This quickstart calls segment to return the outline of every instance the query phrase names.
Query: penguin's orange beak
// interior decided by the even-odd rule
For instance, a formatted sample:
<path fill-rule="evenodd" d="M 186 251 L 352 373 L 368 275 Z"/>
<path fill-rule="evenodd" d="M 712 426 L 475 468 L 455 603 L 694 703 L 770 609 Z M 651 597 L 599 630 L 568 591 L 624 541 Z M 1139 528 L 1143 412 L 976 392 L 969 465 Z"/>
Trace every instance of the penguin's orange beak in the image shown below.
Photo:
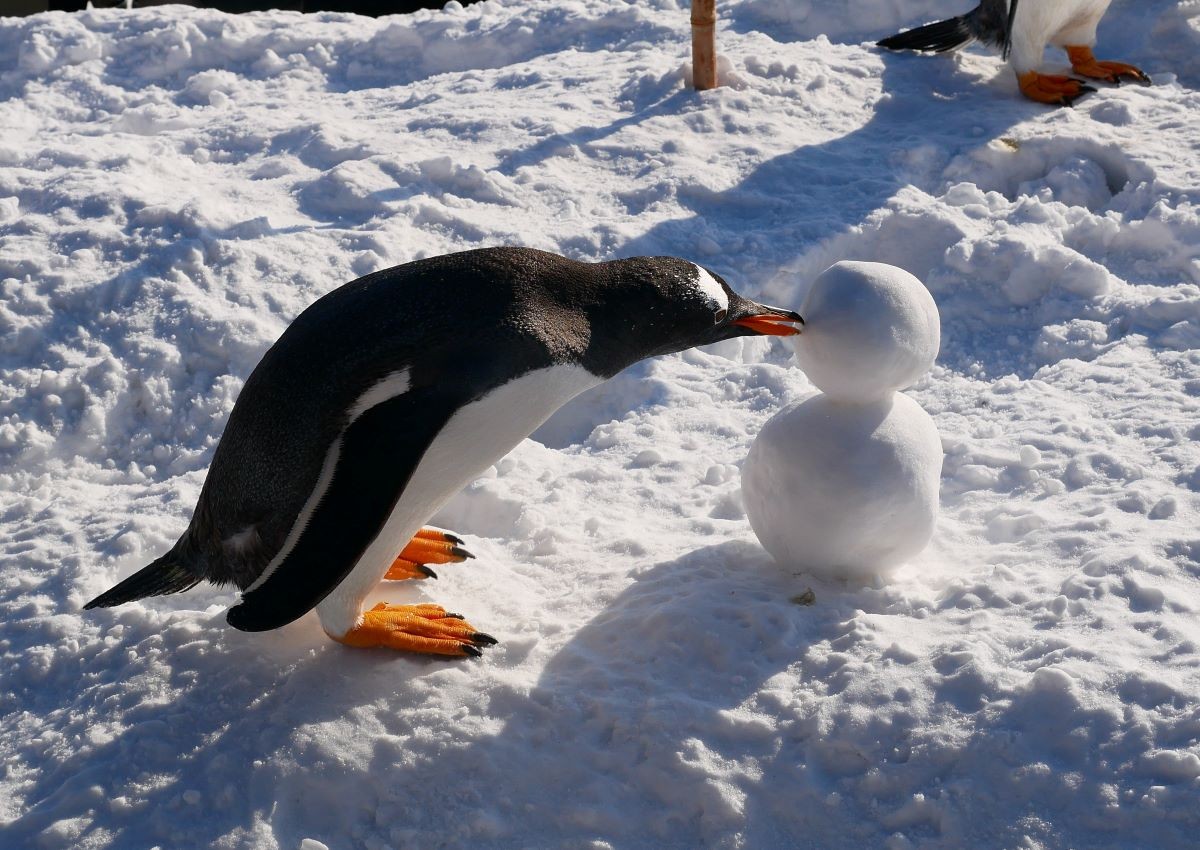
<path fill-rule="evenodd" d="M 763 307 L 764 311 L 769 311 L 740 318 L 732 322 L 732 324 L 748 328 L 756 334 L 786 336 L 796 335 L 800 333 L 804 324 L 803 318 L 797 313 L 779 308 Z"/>

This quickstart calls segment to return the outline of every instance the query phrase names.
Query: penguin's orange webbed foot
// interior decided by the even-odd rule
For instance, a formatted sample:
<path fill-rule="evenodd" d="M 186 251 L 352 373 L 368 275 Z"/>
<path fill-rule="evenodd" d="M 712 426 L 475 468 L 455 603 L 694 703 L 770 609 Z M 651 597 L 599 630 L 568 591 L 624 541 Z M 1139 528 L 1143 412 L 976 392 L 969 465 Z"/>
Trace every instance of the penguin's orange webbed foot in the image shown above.
<path fill-rule="evenodd" d="M 448 613 L 440 606 L 430 604 L 414 605 L 395 605 L 381 603 L 363 613 L 361 622 L 344 635 L 335 639 L 344 644 L 356 647 L 383 647 L 426 654 L 476 657 L 481 655 L 480 647 L 492 646 L 497 643 L 496 639 L 477 630 L 459 615 Z"/>
<path fill-rule="evenodd" d="M 1145 84 L 1152 82 L 1149 76 L 1135 66 L 1123 62 L 1097 60 L 1089 46 L 1068 46 L 1067 52 L 1074 71 L 1082 76 L 1117 84 L 1126 79 Z"/>
<path fill-rule="evenodd" d="M 1018 77 L 1021 92 L 1027 97 L 1040 103 L 1069 106 L 1087 93 L 1095 92 L 1096 89 L 1074 78 L 1063 76 L 1042 74 L 1036 71 L 1030 71 Z"/>
<path fill-rule="evenodd" d="M 422 528 L 404 549 L 385 574 L 384 578 L 390 580 L 437 578 L 437 574 L 426 565 L 461 562 L 474 556 L 462 546 L 463 540 L 452 533 L 430 528 Z"/>

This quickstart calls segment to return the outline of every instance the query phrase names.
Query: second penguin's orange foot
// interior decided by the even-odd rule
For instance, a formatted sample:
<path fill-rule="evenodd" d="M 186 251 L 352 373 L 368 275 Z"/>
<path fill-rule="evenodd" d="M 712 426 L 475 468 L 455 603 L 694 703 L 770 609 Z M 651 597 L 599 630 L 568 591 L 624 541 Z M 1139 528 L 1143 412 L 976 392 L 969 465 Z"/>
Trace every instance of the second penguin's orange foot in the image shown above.
<path fill-rule="evenodd" d="M 1149 76 L 1135 66 L 1123 62 L 1097 60 L 1088 46 L 1066 47 L 1074 72 L 1082 76 L 1118 84 L 1125 79 L 1147 84 L 1152 82 Z"/>
<path fill-rule="evenodd" d="M 444 608 L 436 605 L 394 605 L 379 603 L 372 609 L 363 613 L 361 622 L 342 637 L 335 639 L 344 644 L 356 647 L 383 647 L 426 654 L 453 656 L 480 656 L 482 647 L 496 645 L 496 639 L 477 630 L 459 615 L 447 613 Z"/>
<path fill-rule="evenodd" d="M 1034 70 L 1018 76 L 1021 91 L 1027 97 L 1040 103 L 1069 106 L 1087 93 L 1095 92 L 1096 89 L 1079 80 L 1064 76 L 1040 74 Z"/>
<path fill-rule="evenodd" d="M 474 556 L 462 546 L 462 539 L 451 533 L 431 528 L 422 528 L 404 549 L 388 570 L 384 578 L 390 580 L 437 578 L 437 574 L 426 565 L 461 562 Z"/>

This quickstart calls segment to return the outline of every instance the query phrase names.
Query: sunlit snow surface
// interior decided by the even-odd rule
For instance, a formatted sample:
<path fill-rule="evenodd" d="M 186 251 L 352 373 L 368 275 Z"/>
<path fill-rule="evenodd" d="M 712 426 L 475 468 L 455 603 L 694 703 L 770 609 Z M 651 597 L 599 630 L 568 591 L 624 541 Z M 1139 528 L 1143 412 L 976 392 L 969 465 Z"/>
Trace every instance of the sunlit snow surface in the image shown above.
<path fill-rule="evenodd" d="M 16 848 L 366 847 L 1191 848 L 1200 823 L 1200 21 L 1196 0 L 1118 0 L 1102 26 L 1098 55 L 1141 64 L 1157 85 L 1107 88 L 1065 111 L 1019 99 L 1012 74 L 985 51 L 940 58 L 883 55 L 860 42 L 967 8 L 968 0 L 736 0 L 719 4 L 724 87 L 700 95 L 686 87 L 687 4 L 604 0 L 491 2 L 380 20 L 278 13 L 235 17 L 178 7 L 3 19 L 0 31 L 0 847 Z M 890 261 L 926 280 L 944 319 L 940 365 L 910 393 L 935 417 L 946 450 L 941 517 L 931 548 L 885 583 L 864 590 L 781 573 L 757 544 L 744 517 L 736 471 L 762 422 L 812 388 L 776 341 L 734 342 L 649 363 L 578 399 L 438 515 L 480 556 L 426 584 L 381 588 L 382 599 L 439 601 L 502 640 L 479 661 L 450 662 L 347 649 L 326 640 L 312 614 L 273 634 L 238 634 L 223 623 L 233 592 L 212 588 L 83 615 L 81 603 L 163 551 L 183 529 L 240 383 L 292 317 L 324 291 L 374 269 L 465 247 L 521 243 L 589 260 L 656 252 L 693 258 L 770 303 L 798 306 L 812 277 L 839 258 Z"/>

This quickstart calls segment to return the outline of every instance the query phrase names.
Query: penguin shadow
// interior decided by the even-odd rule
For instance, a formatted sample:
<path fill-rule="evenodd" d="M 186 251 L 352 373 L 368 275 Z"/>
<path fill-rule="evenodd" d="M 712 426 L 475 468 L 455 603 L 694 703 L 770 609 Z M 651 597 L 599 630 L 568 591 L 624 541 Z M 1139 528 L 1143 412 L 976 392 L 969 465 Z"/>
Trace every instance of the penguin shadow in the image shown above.
<path fill-rule="evenodd" d="M 409 734 L 401 749 L 394 738 L 379 738 L 367 770 L 339 777 L 339 797 L 369 800 L 385 841 L 397 847 L 576 847 L 601 838 L 625 846 L 703 846 L 715 829 L 758 835 L 769 847 L 785 829 L 769 814 L 755 820 L 749 813 L 774 811 L 795 786 L 797 766 L 811 761 L 819 784 L 826 759 L 815 736 L 793 717 L 774 728 L 755 716 L 772 713 L 778 706 L 752 705 L 768 680 L 786 670 L 806 667 L 805 652 L 815 643 L 843 638 L 856 611 L 883 609 L 876 591 L 841 588 L 787 575 L 759 547 L 740 541 L 706 547 L 634 572 L 633 582 L 554 653 L 531 688 L 522 688 L 511 674 L 488 679 L 487 719 L 504 723 L 497 731 L 464 718 L 469 741 L 451 743 L 434 735 Z M 279 793 L 277 815 L 289 830 L 277 837 L 285 847 L 308 835 L 335 846 L 355 815 L 319 804 L 326 780 L 302 780 Z M 747 776 L 733 780 L 745 804 L 732 807 L 713 762 L 752 759 L 779 781 L 768 784 Z M 392 735 L 410 732 L 415 721 L 397 714 Z M 815 584 L 815 604 L 795 597 Z M 499 666 L 504 664 L 503 644 L 491 656 Z"/>

